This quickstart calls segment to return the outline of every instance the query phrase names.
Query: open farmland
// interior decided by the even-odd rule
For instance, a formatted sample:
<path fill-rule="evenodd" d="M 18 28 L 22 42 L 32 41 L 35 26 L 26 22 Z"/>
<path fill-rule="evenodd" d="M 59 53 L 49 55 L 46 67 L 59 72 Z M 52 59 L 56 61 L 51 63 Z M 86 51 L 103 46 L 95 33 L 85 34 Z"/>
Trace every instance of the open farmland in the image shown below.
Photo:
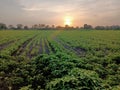
<path fill-rule="evenodd" d="M 120 90 L 120 86 L 119 88 L 120 82 L 120 31 L 114 30 L 115 31 L 110 30 L 106 31 L 98 30 L 83 30 L 79 31 L 75 30 L 66 31 L 62 30 L 45 30 L 42 31 L 38 30 L 21 30 L 23 31 L 18 30 L 14 31 L 10 30 L 4 30 L 0 31 L 0 84 L 0 88 L 4 88 L 4 90 L 8 90 L 8 88 L 14 90 L 20 90 L 18 89 L 25 90 L 39 90 L 43 89 L 48 90 Z"/>

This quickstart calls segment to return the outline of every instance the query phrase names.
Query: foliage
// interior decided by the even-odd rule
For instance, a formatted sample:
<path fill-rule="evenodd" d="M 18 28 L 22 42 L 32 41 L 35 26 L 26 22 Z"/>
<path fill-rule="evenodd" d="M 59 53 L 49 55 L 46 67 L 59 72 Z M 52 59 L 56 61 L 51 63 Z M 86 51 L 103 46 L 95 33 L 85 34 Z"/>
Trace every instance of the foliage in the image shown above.
<path fill-rule="evenodd" d="M 7 90 L 11 88 L 13 90 L 49 90 L 111 90 L 119 90 L 120 72 L 120 32 L 118 31 L 61 31 L 26 31 L 16 31 L 8 30 L 10 31 L 5 30 L 7 31 L 0 31 L 0 85 L 0 89 Z"/>

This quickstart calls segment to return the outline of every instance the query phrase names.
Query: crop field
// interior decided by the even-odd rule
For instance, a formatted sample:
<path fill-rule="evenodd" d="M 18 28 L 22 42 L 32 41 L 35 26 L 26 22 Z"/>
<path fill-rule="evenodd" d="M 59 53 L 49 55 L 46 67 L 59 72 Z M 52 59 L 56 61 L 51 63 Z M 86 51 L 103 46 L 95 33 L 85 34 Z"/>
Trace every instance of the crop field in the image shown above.
<path fill-rule="evenodd" d="M 63 30 L 1 30 L 0 33 L 0 90 L 120 90 L 120 31 L 118 30 L 103 30 L 105 31 L 99 30 Z"/>

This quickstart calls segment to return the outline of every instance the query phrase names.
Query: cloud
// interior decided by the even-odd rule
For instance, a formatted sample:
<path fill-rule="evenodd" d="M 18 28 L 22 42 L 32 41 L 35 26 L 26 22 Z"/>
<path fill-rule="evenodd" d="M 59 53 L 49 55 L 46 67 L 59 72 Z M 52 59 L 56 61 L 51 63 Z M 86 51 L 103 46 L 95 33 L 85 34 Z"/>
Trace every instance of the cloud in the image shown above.
<path fill-rule="evenodd" d="M 31 1 L 30 3 L 28 0 L 20 0 L 20 2 L 19 0 L 20 4 L 24 6 L 23 10 L 30 11 L 38 11 L 42 10 L 43 12 L 43 10 L 47 11 L 51 12 L 49 11 L 54 12 L 66 12 L 71 10 L 72 9 L 74 8 L 69 6 L 71 5 L 66 4 L 67 0 L 63 2 L 61 2 L 57 0 L 50 1 L 46 0 L 46 1 L 39 0 L 35 0 L 35 2 Z"/>
<path fill-rule="evenodd" d="M 30 8 L 23 8 L 23 10 L 28 11 L 38 11 L 42 10 L 42 8 L 32 7 Z"/>
<path fill-rule="evenodd" d="M 95 25 L 97 24 L 98 25 L 103 23 L 107 25 L 108 24 L 120 24 L 120 17 L 119 19 L 120 13 L 120 0 L 1 0 L 0 3 L 0 13 L 1 11 L 0 17 L 2 17 L 3 19 L 0 18 L 0 20 L 8 22 L 13 22 L 20 23 L 18 22 L 29 23 L 41 23 L 39 22 L 48 23 L 56 23 L 61 24 L 62 20 L 66 15 L 71 15 L 73 18 L 74 16 L 74 20 L 77 24 L 75 25 L 79 25 L 79 23 L 83 23 L 81 24 L 87 23 Z"/>
<path fill-rule="evenodd" d="M 80 13 L 84 12 L 88 13 L 92 12 L 90 13 L 100 13 L 102 12 L 103 13 L 112 11 L 111 12 L 114 10 L 118 10 L 117 11 L 120 9 L 119 4 L 120 4 L 120 0 L 108 0 L 110 1 L 106 0 L 108 1 L 100 0 L 67 0 L 63 1 L 55 0 L 49 1 L 51 0 L 33 0 L 35 1 L 31 0 L 19 0 L 19 3 L 24 6 L 23 9 L 23 10 L 30 11 L 36 11 L 43 10 L 48 11 L 61 13 L 64 12 L 82 12 Z"/>

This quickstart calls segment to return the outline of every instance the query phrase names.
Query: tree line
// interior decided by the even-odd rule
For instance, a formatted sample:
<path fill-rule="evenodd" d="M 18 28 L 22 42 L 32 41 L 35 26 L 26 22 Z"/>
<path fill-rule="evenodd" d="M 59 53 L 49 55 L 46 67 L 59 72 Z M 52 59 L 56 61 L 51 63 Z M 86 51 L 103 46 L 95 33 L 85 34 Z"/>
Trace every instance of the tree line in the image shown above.
<path fill-rule="evenodd" d="M 120 30 L 120 25 L 105 26 L 97 26 L 93 27 L 92 25 L 84 24 L 84 26 L 82 27 L 77 26 L 75 27 L 67 25 L 63 26 L 65 27 L 61 26 L 50 25 L 52 26 L 44 24 L 35 24 L 30 27 L 26 25 L 20 24 L 15 25 L 17 26 L 12 25 L 8 25 L 8 27 L 6 24 L 2 23 L 0 23 L 0 30 L 34 30 L 32 29 L 37 30 L 56 30 L 63 29 L 76 30 L 83 29 L 92 30 L 90 29 L 99 30 Z"/>

